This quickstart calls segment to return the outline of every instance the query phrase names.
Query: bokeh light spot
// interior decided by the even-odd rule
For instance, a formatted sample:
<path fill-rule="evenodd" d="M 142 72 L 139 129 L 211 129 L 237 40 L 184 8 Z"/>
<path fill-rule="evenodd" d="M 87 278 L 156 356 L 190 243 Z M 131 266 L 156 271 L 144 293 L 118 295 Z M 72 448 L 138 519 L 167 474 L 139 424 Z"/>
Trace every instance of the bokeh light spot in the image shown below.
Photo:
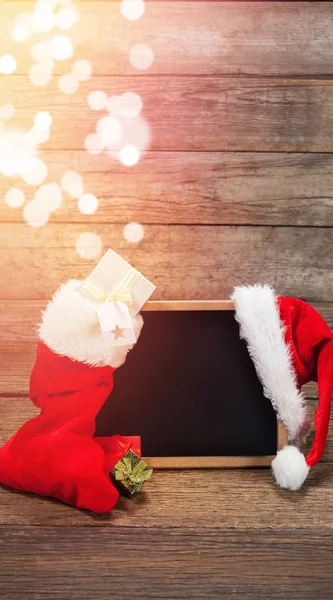
<path fill-rule="evenodd" d="M 89 154 L 94 155 L 100 154 L 103 151 L 104 147 L 99 137 L 96 133 L 92 133 L 87 135 L 84 142 L 85 148 Z"/>
<path fill-rule="evenodd" d="M 139 160 L 140 158 L 140 153 L 137 147 L 133 145 L 126 145 L 120 150 L 119 155 L 120 161 L 126 166 L 132 166 L 136 164 Z"/>
<path fill-rule="evenodd" d="M 111 96 L 107 101 L 107 108 L 110 113 L 115 116 L 124 116 L 129 118 L 133 118 L 139 115 L 143 107 L 143 103 L 141 97 L 137 94 L 133 92 L 127 92 L 120 96 Z"/>
<path fill-rule="evenodd" d="M 54 26 L 55 22 L 55 18 L 53 12 L 46 6 L 41 5 L 39 6 L 37 5 L 31 17 L 31 23 L 35 31 L 40 32 L 47 32 L 51 30 Z"/>
<path fill-rule="evenodd" d="M 31 157 L 25 160 L 20 172 L 23 180 L 28 184 L 33 186 L 41 184 L 45 179 L 47 175 L 47 166 L 42 160 L 37 157 Z"/>
<path fill-rule="evenodd" d="M 0 73 L 7 75 L 11 74 L 15 71 L 17 66 L 16 59 L 11 55 L 2 55 L 0 59 Z"/>
<path fill-rule="evenodd" d="M 33 59 L 37 61 L 42 61 L 46 59 L 50 59 L 52 58 L 50 46 L 48 42 L 46 41 L 42 41 L 34 44 L 31 49 L 30 53 Z"/>
<path fill-rule="evenodd" d="M 124 237 L 128 242 L 133 243 L 137 243 L 141 241 L 143 239 L 144 235 L 144 230 L 142 225 L 138 223 L 134 222 L 129 222 L 124 228 L 124 232 L 123 230 Z"/>
<path fill-rule="evenodd" d="M 36 200 L 31 200 L 24 206 L 23 213 L 24 218 L 28 225 L 35 227 L 41 227 L 47 223 L 49 219 L 50 213 L 46 206 Z"/>
<path fill-rule="evenodd" d="M 98 200 L 93 194 L 87 193 L 81 196 L 78 202 L 78 207 L 81 213 L 88 215 L 90 215 L 97 211 L 98 205 Z"/>
<path fill-rule="evenodd" d="M 107 101 L 107 96 L 104 92 L 99 90 L 94 90 L 96 91 L 91 92 L 88 97 L 88 104 L 91 109 L 96 110 L 101 110 L 105 108 Z"/>
<path fill-rule="evenodd" d="M 13 208 L 17 208 L 22 206 L 24 204 L 25 198 L 23 191 L 17 188 L 10 188 L 12 189 L 8 190 L 5 196 L 5 200 L 7 204 L 8 205 Z"/>
<path fill-rule="evenodd" d="M 44 143 L 50 138 L 50 130 L 45 128 L 41 128 L 35 125 L 32 128 L 29 133 L 29 138 L 34 146 L 35 145 L 36 145 Z"/>
<path fill-rule="evenodd" d="M 4 105 L 0 106 L 0 118 L 3 119 L 10 119 L 14 117 L 15 113 L 15 109 L 13 105 L 11 104 L 2 104 Z"/>
<path fill-rule="evenodd" d="M 51 126 L 52 122 L 52 117 L 50 113 L 46 111 L 41 111 L 37 113 L 36 114 L 34 120 L 35 125 L 40 128 L 43 129 L 47 129 Z"/>
<path fill-rule="evenodd" d="M 83 183 L 82 178 L 80 174 L 72 170 L 67 172 L 62 176 L 61 181 L 61 185 L 62 189 L 68 193 L 68 194 L 74 198 L 78 198 L 83 195 L 84 190 L 83 187 Z"/>
<path fill-rule="evenodd" d="M 66 74 L 59 77 L 59 78 L 58 82 L 59 88 L 63 93 L 70 95 L 75 93 L 79 88 L 79 81 L 77 77 L 71 73 Z"/>
<path fill-rule="evenodd" d="M 98 257 L 101 253 L 102 249 L 102 242 L 100 236 L 94 233 L 90 232 L 87 232 L 80 234 L 76 241 L 76 248 L 77 252 L 82 258 L 89 259 L 94 259 Z"/>
<path fill-rule="evenodd" d="M 72 28 L 75 24 L 78 18 L 77 12 L 74 7 L 65 7 L 60 9 L 56 14 L 55 19 L 56 24 L 59 29 L 67 30 Z"/>
<path fill-rule="evenodd" d="M 28 27 L 24 24 L 17 23 L 17 24 L 13 26 L 12 35 L 13 39 L 17 42 L 25 42 L 29 38 L 30 32 Z"/>
<path fill-rule="evenodd" d="M 59 186 L 55 183 L 49 183 L 40 187 L 37 191 L 35 195 L 35 200 L 45 206 L 50 213 L 56 210 L 61 206 L 62 200 L 62 192 Z"/>
<path fill-rule="evenodd" d="M 97 132 L 103 145 L 107 147 L 111 147 L 117 144 L 121 140 L 123 132 L 121 123 L 115 118 L 110 116 L 106 116 L 99 120 L 97 124 Z"/>
<path fill-rule="evenodd" d="M 90 77 L 92 73 L 92 67 L 89 61 L 83 59 L 75 62 L 72 68 L 72 73 L 81 81 L 87 81 Z"/>
<path fill-rule="evenodd" d="M 129 59 L 132 66 L 138 70 L 145 70 L 149 68 L 152 64 L 154 60 L 154 54 L 152 49 L 148 46 L 144 44 L 137 44 L 130 49 L 129 55 Z"/>
<path fill-rule="evenodd" d="M 122 14 L 126 19 L 131 20 L 137 20 L 143 16 L 145 11 L 145 5 L 143 0 L 122 0 L 120 9 Z"/>
<path fill-rule="evenodd" d="M 53 58 L 60 61 L 70 59 L 73 55 L 73 45 L 71 41 L 67 36 L 62 35 L 54 36 L 50 42 L 50 46 L 51 54 Z"/>
<path fill-rule="evenodd" d="M 54 66 L 54 61 L 50 60 L 44 60 L 34 64 L 30 66 L 29 73 L 29 78 L 31 83 L 36 86 L 45 86 L 50 82 L 52 78 L 52 74 Z"/>

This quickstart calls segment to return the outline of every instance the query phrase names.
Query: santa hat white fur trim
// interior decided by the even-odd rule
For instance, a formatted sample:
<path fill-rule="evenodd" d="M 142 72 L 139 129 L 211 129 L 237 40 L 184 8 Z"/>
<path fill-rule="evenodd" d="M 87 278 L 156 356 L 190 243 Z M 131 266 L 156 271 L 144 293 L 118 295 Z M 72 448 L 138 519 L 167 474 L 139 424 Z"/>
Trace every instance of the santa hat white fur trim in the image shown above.
<path fill-rule="evenodd" d="M 304 455 L 300 452 L 296 446 L 286 446 L 276 454 L 277 455 L 272 462 L 272 469 L 277 483 L 280 487 L 291 490 L 297 490 L 301 487 L 309 472 L 310 468 L 307 464 Z"/>
<path fill-rule="evenodd" d="M 249 352 L 256 369 L 257 374 L 263 386 L 265 396 L 270 400 L 278 416 L 286 424 L 289 440 L 296 440 L 303 429 L 306 421 L 306 409 L 303 395 L 298 389 L 294 367 L 292 361 L 290 350 L 284 339 L 284 326 L 281 320 L 276 296 L 270 285 L 254 285 L 252 286 L 235 288 L 232 298 L 235 304 L 236 318 L 240 326 L 240 336 L 246 340 Z"/>
<path fill-rule="evenodd" d="M 48 304 L 42 316 L 42 322 L 39 327 L 39 337 L 51 350 L 60 355 L 94 366 L 110 366 L 117 368 L 125 362 L 127 353 L 133 346 L 124 346 L 113 348 L 107 348 L 101 331 L 96 309 L 97 305 L 92 301 L 81 296 L 77 291 L 82 282 L 74 279 L 65 284 L 61 285 Z M 137 340 L 144 321 L 139 313 L 134 319 L 134 327 Z"/>

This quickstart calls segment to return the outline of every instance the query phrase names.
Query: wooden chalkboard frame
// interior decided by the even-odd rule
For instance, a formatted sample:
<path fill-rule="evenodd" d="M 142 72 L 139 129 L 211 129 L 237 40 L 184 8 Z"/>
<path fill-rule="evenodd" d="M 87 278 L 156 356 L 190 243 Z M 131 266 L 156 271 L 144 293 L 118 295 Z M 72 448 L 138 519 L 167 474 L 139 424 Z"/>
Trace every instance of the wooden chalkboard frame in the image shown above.
<path fill-rule="evenodd" d="M 187 456 L 167 457 L 143 457 L 152 468 L 164 469 L 193 468 L 224 468 L 265 467 L 270 466 L 274 456 L 272 455 L 267 455 L 263 456 L 195 456 L 191 457 Z M 203 311 L 207 310 L 226 311 L 234 310 L 234 302 L 227 300 L 192 300 L 188 301 L 166 300 L 159 301 L 148 301 L 141 311 L 193 311 L 191 310 Z M 277 420 L 277 450 L 282 449 L 288 442 L 287 430 L 282 422 Z"/>

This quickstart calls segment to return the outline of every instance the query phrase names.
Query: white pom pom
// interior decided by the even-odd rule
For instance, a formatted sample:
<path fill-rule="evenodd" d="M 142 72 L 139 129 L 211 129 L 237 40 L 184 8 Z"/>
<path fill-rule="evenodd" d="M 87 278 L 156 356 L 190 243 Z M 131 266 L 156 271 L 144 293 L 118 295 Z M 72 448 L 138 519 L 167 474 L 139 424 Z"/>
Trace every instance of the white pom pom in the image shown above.
<path fill-rule="evenodd" d="M 283 488 L 292 490 L 296 490 L 301 487 L 307 476 L 310 469 L 306 462 L 304 455 L 294 446 L 286 446 L 281 450 L 279 451 L 272 463 L 272 468 L 277 484 Z"/>

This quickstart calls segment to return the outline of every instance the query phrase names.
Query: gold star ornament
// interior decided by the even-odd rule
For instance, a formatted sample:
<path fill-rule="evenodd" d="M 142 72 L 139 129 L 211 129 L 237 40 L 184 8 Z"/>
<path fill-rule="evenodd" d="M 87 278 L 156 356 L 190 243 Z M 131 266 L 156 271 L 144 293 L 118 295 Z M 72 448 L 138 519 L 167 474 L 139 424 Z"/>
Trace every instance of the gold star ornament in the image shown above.
<path fill-rule="evenodd" d="M 125 338 L 124 329 L 119 328 L 117 324 L 114 329 L 109 331 L 114 334 L 114 337 L 115 341 L 120 337 Z"/>

